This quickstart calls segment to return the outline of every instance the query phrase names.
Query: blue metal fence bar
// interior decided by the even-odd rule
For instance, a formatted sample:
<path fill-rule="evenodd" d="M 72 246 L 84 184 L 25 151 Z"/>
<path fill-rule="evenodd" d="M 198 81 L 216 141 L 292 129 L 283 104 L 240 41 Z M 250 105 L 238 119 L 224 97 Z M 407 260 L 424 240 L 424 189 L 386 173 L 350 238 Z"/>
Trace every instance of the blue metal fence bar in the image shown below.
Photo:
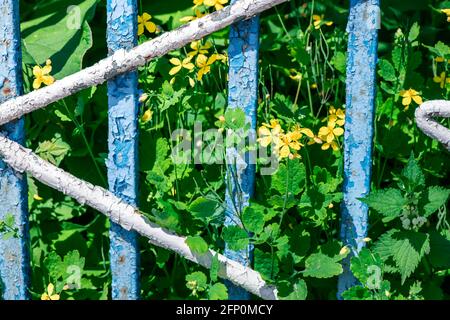
<path fill-rule="evenodd" d="M 26 179 L 24 175 L 17 173 L 0 161 L 0 220 L 4 221 L 7 216 L 11 215 L 15 218 L 14 226 L 18 231 L 16 235 L 6 240 L 0 237 L 0 286 L 4 300 L 21 300 L 29 298 L 28 286 L 29 282 L 29 249 L 27 189 Z M 20 39 L 20 29 L 19 0 L 0 0 L 0 103 L 22 93 L 22 65 Z M 2 133 L 6 133 L 9 138 L 20 143 L 24 143 L 24 120 L 20 119 L 2 127 Z"/>
<path fill-rule="evenodd" d="M 110 190 L 130 204 L 137 205 L 138 173 L 138 105 L 137 72 L 132 72 L 119 76 L 108 82 L 109 120 L 109 136 L 108 181 Z M 117 224 L 111 223 L 110 234 L 110 259 L 112 275 L 112 298 L 120 300 L 135 300 L 139 298 L 140 289 L 139 280 L 139 259 L 138 238 L 136 233 L 126 231 Z M 107 41 L 110 54 L 121 48 L 129 49 L 137 44 L 137 0 L 107 0 Z"/>
<path fill-rule="evenodd" d="M 347 30 L 349 34 L 348 45 L 347 70 L 346 120 L 344 142 L 344 200 L 342 205 L 341 230 L 342 241 L 352 249 L 352 255 L 357 254 L 365 244 L 364 239 L 367 235 L 368 217 L 368 207 L 357 199 L 369 194 L 370 189 L 372 158 L 372 150 L 374 111 L 376 82 L 376 73 L 378 38 L 378 32 L 380 20 L 380 0 L 350 0 L 350 13 Z M 356 283 L 356 280 L 349 269 L 349 263 L 350 257 L 344 261 L 344 273 L 340 276 L 338 286 L 338 299 L 341 293 Z"/>
<path fill-rule="evenodd" d="M 229 58 L 229 79 L 228 108 L 241 108 L 245 113 L 247 118 L 250 122 L 253 129 L 256 128 L 258 82 L 258 62 L 259 40 L 259 17 L 255 18 L 232 25 L 230 31 L 230 40 L 228 52 Z M 248 154 L 245 159 L 247 164 L 245 168 L 240 167 L 228 166 L 227 175 L 226 202 L 227 203 L 225 225 L 234 225 L 239 224 L 239 215 L 248 204 L 250 199 L 253 195 L 255 178 L 255 165 L 250 163 Z M 252 261 L 252 255 L 253 249 L 251 245 L 246 249 L 238 251 L 230 250 L 226 245 L 224 255 L 238 262 L 249 267 Z M 229 282 L 225 282 L 228 288 L 229 300 L 250 299 L 250 294 L 243 289 L 234 285 Z M 239 0 L 234 0 L 233 3 Z"/>

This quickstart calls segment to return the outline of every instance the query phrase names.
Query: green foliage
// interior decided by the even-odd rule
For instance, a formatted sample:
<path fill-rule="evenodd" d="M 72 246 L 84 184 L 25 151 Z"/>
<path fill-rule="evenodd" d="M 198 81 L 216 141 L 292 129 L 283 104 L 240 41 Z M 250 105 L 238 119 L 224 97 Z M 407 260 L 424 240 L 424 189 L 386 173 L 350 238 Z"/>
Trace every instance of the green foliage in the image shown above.
<path fill-rule="evenodd" d="M 248 200 L 236 198 L 235 226 L 224 227 L 226 182 L 238 178 L 229 173 L 238 168 L 232 163 L 224 164 L 226 149 L 234 142 L 246 142 L 251 125 L 240 108 L 228 109 L 227 83 L 228 67 L 224 60 L 213 62 L 208 73 L 198 80 L 197 54 L 189 61 L 196 66 L 171 75 L 171 58 L 185 59 L 193 49 L 190 45 L 153 60 L 139 69 L 139 88 L 142 92 L 139 114 L 139 208 L 150 220 L 183 236 L 192 253 L 203 254 L 210 248 L 222 253 L 226 243 L 231 250 L 243 250 L 250 246 L 255 247 L 253 267 L 267 282 L 277 286 L 280 299 L 335 299 L 337 278 L 342 272 L 342 261 L 351 249 L 339 243 L 340 207 L 342 199 L 343 167 L 342 136 L 335 138 L 328 148 L 318 133 L 332 118 L 338 108 L 345 113 L 345 103 L 348 2 L 325 0 L 310 2 L 292 0 L 289 5 L 282 5 L 261 15 L 257 120 L 257 128 L 277 120 L 285 135 L 307 127 L 315 137 L 302 133 L 299 150 L 289 146 L 290 155 L 280 159 L 272 176 L 262 175 L 262 169 L 267 167 L 267 156 L 257 158 L 255 193 L 248 206 L 240 209 Z M 450 194 L 448 186 L 450 155 L 442 146 L 420 133 L 413 120 L 417 97 L 408 104 L 404 92 L 413 89 L 422 100 L 441 99 L 450 100 L 449 70 L 450 48 L 446 40 L 450 25 L 440 10 L 450 6 L 448 1 L 389 1 L 383 8 L 380 34 L 373 162 L 372 192 L 361 200 L 370 207 L 368 248 L 351 258 L 351 269 L 360 283 L 343 293 L 344 299 L 449 299 L 444 283 L 448 282 L 450 239 L 447 207 Z M 96 212 L 29 178 L 30 242 L 33 298 L 38 300 L 51 282 L 62 299 L 110 299 L 108 220 Z M 43 158 L 94 184 L 106 187 L 107 130 L 106 85 L 84 90 L 26 118 L 27 145 Z M 80 0 L 74 2 L 80 9 L 80 28 L 68 29 L 66 24 L 74 22 L 63 0 L 21 0 L 21 11 L 25 92 L 32 91 L 33 67 L 52 59 L 52 76 L 60 79 L 105 57 L 106 1 Z M 141 248 L 142 299 L 226 299 L 229 294 L 219 278 L 219 259 L 214 257 L 209 272 L 169 251 L 149 245 L 143 238 Z M 163 2 L 142 1 L 138 12 L 149 12 L 158 30 L 156 34 L 147 32 L 139 36 L 139 44 L 184 24 L 179 18 L 196 15 L 192 0 L 174 0 Z M 227 28 L 203 39 L 198 44 L 207 47 L 205 56 L 226 54 L 229 41 Z M 0 221 L 0 235 L 7 238 L 18 236 L 17 226 L 9 214 Z M 318 29 L 311 24 L 312 15 L 324 15 Z M 214 12 L 214 8 L 203 5 L 195 7 L 201 13 Z M 192 146 L 193 151 L 176 153 L 180 144 Z M 232 139 L 219 142 L 228 133 L 233 133 Z M 80 286 L 73 283 L 79 269 Z M 245 151 L 257 149 L 258 145 L 247 145 Z M 190 133 L 173 134 L 177 128 Z M 272 143 L 267 154 L 277 151 Z M 177 162 L 179 158 L 191 159 L 187 163 Z M 205 147 L 199 151 L 199 140 Z M 201 124 L 202 132 L 195 131 Z"/>

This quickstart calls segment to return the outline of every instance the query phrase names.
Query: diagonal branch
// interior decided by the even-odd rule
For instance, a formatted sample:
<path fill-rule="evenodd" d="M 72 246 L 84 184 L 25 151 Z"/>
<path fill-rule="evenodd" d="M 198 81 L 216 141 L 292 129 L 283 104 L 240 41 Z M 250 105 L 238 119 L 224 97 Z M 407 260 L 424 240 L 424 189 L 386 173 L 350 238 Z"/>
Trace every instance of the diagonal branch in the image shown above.
<path fill-rule="evenodd" d="M 81 204 L 86 204 L 103 213 L 114 222 L 120 225 L 127 230 L 133 230 L 148 238 L 150 243 L 173 251 L 185 258 L 210 269 L 213 256 L 217 253 L 212 250 L 202 255 L 194 254 L 185 243 L 185 238 L 166 230 L 151 222 L 139 213 L 138 209 L 126 203 L 107 190 L 84 181 L 45 161 L 29 150 L 0 134 L 0 155 L 6 163 L 19 172 L 26 172 L 41 182 L 75 199 Z M 277 298 L 277 290 L 264 282 L 259 273 L 223 256 L 218 254 L 220 264 L 219 277 L 232 281 L 235 284 L 264 299 L 272 300 Z"/>
<path fill-rule="evenodd" d="M 189 23 L 142 44 L 128 51 L 120 49 L 110 56 L 89 67 L 56 82 L 52 85 L 8 101 L 0 105 L 0 125 L 4 124 L 73 94 L 83 89 L 100 84 L 120 74 L 136 69 L 152 59 L 162 56 L 173 50 L 181 48 L 193 41 L 198 40 L 212 33 L 222 29 L 236 22 L 250 18 L 288 0 L 241 0 L 232 5 Z"/>
<path fill-rule="evenodd" d="M 440 100 L 434 100 L 432 101 L 428 101 L 424 103 L 418 108 L 416 109 L 415 114 L 417 126 L 428 136 L 442 143 L 449 152 L 450 150 L 450 129 L 438 123 L 434 118 L 437 117 L 441 117 L 450 118 L 450 101 Z"/>

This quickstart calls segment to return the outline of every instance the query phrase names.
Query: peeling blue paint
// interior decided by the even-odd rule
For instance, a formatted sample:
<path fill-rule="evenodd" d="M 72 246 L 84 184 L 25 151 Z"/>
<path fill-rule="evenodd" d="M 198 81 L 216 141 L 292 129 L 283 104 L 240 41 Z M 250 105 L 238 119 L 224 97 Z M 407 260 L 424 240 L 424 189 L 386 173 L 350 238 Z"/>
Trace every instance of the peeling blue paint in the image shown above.
<path fill-rule="evenodd" d="M 4 162 L 0 161 L 0 220 L 4 220 L 6 215 L 11 214 L 15 217 L 15 224 L 18 229 L 18 236 L 7 240 L 0 238 L 0 286 L 3 290 L 1 294 L 4 300 L 21 300 L 30 298 L 28 290 L 30 265 L 29 249 L 27 187 L 25 176 L 14 171 L 6 166 Z M 0 0 L 0 103 L 22 94 L 22 65 L 20 41 L 19 1 L 13 0 Z M 24 120 L 20 119 L 1 127 L 2 131 L 7 133 L 7 137 L 22 144 L 24 140 Z"/>
<path fill-rule="evenodd" d="M 372 161 L 372 153 L 373 129 L 376 81 L 376 72 L 379 22 L 380 18 L 379 0 L 350 0 L 350 13 L 347 30 L 349 34 L 348 44 L 347 73 L 346 120 L 344 142 L 344 197 L 341 212 L 341 240 L 352 249 L 351 256 L 358 254 L 365 244 L 363 240 L 367 235 L 368 219 L 368 207 L 357 199 L 369 194 L 370 188 Z M 344 272 L 339 278 L 338 289 L 338 298 L 341 297 L 342 292 L 357 283 L 349 268 L 350 256 L 343 262 Z"/>
<path fill-rule="evenodd" d="M 138 180 L 138 83 L 136 71 L 119 76 L 108 82 L 109 122 L 109 140 L 108 177 L 109 189 L 128 203 L 137 206 Z M 111 222 L 110 237 L 110 259 L 112 275 L 112 298 L 119 300 L 134 300 L 139 299 L 140 288 L 139 281 L 139 251 L 137 233 L 124 230 L 118 225 Z M 137 0 L 107 0 L 107 38 L 109 53 L 111 54 L 120 48 L 129 49 L 137 45 Z"/>
<path fill-rule="evenodd" d="M 251 124 L 251 128 L 256 129 L 257 98 L 258 92 L 258 62 L 259 40 L 259 17 L 244 21 L 231 26 L 230 33 L 230 40 L 228 52 L 229 60 L 229 77 L 228 108 L 240 108 L 244 110 L 247 119 Z M 232 166 L 228 166 L 226 180 L 229 184 L 226 189 L 226 212 L 225 225 L 240 225 L 239 214 L 249 203 L 250 198 L 253 196 L 255 179 L 255 165 L 249 163 L 249 156 L 247 153 L 245 163 L 237 164 L 237 169 Z M 252 262 L 253 247 L 252 246 L 240 251 L 234 251 L 225 246 L 225 256 L 246 266 L 250 266 Z M 237 300 L 250 299 L 250 294 L 243 289 L 234 285 L 230 282 L 226 281 L 230 300 Z M 227 158 L 233 157 L 234 150 L 227 150 Z"/>

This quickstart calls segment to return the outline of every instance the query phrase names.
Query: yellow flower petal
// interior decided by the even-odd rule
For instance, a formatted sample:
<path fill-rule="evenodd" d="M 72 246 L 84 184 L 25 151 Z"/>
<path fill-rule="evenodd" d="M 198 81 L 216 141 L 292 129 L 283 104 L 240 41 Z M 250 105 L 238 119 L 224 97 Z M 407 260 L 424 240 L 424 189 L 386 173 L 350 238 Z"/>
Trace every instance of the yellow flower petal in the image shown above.
<path fill-rule="evenodd" d="M 333 132 L 335 136 L 340 136 L 344 134 L 344 129 L 339 127 L 334 129 L 333 128 Z"/>

